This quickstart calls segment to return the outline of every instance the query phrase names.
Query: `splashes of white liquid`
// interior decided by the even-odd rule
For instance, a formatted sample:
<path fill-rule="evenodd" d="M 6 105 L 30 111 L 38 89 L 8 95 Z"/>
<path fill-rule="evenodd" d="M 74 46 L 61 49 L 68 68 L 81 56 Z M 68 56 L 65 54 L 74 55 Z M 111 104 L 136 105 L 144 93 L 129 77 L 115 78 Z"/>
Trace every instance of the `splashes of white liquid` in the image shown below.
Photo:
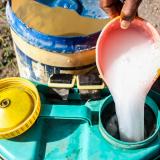
<path fill-rule="evenodd" d="M 133 28 L 129 28 L 131 29 L 125 30 L 119 29 L 107 36 L 111 38 L 108 38 L 105 43 L 106 44 L 102 51 L 107 53 L 103 58 L 102 65 L 105 66 L 103 70 L 104 77 L 111 93 L 115 102 L 116 108 L 116 113 L 118 117 L 119 128 L 121 140 L 128 141 L 140 141 L 144 139 L 144 105 L 146 96 L 154 81 L 157 74 L 157 71 L 160 67 L 160 48 L 154 45 L 153 42 L 149 41 L 149 37 L 144 32 L 137 30 Z M 112 56 L 107 55 L 108 51 Z"/>

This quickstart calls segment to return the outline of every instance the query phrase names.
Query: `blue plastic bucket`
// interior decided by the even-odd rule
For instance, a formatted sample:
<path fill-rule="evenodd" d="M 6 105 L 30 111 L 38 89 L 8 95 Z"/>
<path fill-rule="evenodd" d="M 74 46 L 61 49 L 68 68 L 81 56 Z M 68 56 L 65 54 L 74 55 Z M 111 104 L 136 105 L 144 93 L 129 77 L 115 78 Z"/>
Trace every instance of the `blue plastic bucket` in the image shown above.
<path fill-rule="evenodd" d="M 29 79 L 29 80 L 39 82 L 43 84 L 47 83 L 50 76 L 55 73 L 62 74 L 60 73 L 73 74 L 83 74 L 88 72 L 96 67 L 95 60 L 95 48 L 96 44 L 100 31 L 89 35 L 61 36 L 49 35 L 41 32 L 35 29 L 30 27 L 25 23 L 14 13 L 12 9 L 12 5 L 13 1 L 9 1 L 7 5 L 6 10 L 7 18 L 10 25 L 12 35 L 19 68 L 20 76 Z M 99 7 L 98 0 L 94 0 L 92 3 L 88 0 L 84 2 L 73 0 L 67 1 L 59 0 L 55 1 L 51 1 L 37 0 L 39 2 L 33 2 L 43 6 L 49 5 L 50 8 L 59 7 L 67 8 L 75 11 L 82 16 L 86 16 L 92 18 L 103 18 L 107 19 L 105 14 Z M 76 3 L 82 3 L 80 5 Z"/>

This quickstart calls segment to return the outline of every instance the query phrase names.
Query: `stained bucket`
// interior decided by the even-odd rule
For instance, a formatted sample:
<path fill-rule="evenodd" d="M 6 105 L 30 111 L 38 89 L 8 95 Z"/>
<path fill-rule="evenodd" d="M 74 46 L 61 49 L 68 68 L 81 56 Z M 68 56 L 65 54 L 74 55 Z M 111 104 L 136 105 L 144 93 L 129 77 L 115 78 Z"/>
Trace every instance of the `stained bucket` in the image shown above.
<path fill-rule="evenodd" d="M 99 8 L 98 0 L 90 1 L 79 1 L 73 0 L 67 1 L 59 0 L 49 1 L 39 0 L 35 1 L 31 0 L 12 0 L 8 2 L 6 10 L 8 22 L 9 22 L 13 39 L 20 73 L 21 76 L 30 80 L 39 82 L 45 84 L 47 83 L 50 76 L 55 73 L 58 74 L 64 73 L 67 74 L 83 74 L 88 72 L 96 67 L 95 60 L 95 50 L 96 42 L 101 30 L 105 25 L 108 22 L 108 18 L 104 12 Z"/>

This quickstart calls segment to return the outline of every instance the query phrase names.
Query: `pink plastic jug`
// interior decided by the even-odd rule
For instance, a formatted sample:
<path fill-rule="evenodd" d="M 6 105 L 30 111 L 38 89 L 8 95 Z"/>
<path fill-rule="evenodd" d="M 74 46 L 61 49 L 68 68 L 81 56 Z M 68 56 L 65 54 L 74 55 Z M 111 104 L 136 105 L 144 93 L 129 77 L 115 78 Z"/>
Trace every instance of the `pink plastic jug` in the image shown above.
<path fill-rule="evenodd" d="M 104 79 L 104 70 L 108 69 L 105 67 L 108 66 L 109 68 L 110 64 L 109 63 L 113 63 L 113 61 L 117 58 L 114 56 L 121 56 L 119 55 L 118 54 L 118 49 L 117 51 L 117 55 L 112 55 L 112 53 L 110 53 L 110 47 L 112 46 L 107 46 L 107 42 L 109 38 L 110 40 L 110 36 L 112 36 L 111 32 L 112 33 L 118 29 L 119 29 L 119 32 L 124 32 L 124 30 L 122 29 L 120 29 L 120 17 L 116 17 L 116 18 L 110 21 L 104 28 L 101 33 L 97 42 L 96 51 L 96 62 L 99 72 L 101 76 L 107 84 L 107 78 Z M 153 43 L 160 41 L 160 37 L 159 34 L 155 28 L 148 22 L 140 18 L 135 18 L 131 24 L 130 27 L 136 30 L 140 30 L 140 34 L 141 32 L 143 33 L 142 36 L 144 35 L 148 37 Z M 118 41 L 118 37 L 117 36 L 117 41 L 115 41 L 112 47 L 114 46 L 116 50 L 116 46 L 117 44 L 126 45 Z M 107 63 L 108 63 L 107 65 L 105 60 L 107 58 L 109 58 L 109 60 Z M 159 75 L 158 73 L 157 76 L 155 77 L 155 81 Z M 128 40 L 130 36 L 130 34 L 129 33 L 128 36 Z M 125 32 L 128 32 L 126 29 Z M 127 46 L 130 47 L 132 46 Z"/>

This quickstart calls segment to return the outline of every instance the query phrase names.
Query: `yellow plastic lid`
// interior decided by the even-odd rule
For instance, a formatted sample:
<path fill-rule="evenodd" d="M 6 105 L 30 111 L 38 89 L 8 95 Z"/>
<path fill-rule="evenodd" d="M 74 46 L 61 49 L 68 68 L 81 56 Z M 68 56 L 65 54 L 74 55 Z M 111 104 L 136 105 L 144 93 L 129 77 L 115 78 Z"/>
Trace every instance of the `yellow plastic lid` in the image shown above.
<path fill-rule="evenodd" d="M 7 139 L 15 137 L 23 133 L 29 129 L 34 123 L 38 117 L 38 116 L 40 112 L 40 98 L 38 92 L 36 88 L 32 83 L 27 80 L 20 78 L 16 77 L 18 78 L 7 78 L 0 80 L 0 136 L 1 140 L 3 138 Z"/>

